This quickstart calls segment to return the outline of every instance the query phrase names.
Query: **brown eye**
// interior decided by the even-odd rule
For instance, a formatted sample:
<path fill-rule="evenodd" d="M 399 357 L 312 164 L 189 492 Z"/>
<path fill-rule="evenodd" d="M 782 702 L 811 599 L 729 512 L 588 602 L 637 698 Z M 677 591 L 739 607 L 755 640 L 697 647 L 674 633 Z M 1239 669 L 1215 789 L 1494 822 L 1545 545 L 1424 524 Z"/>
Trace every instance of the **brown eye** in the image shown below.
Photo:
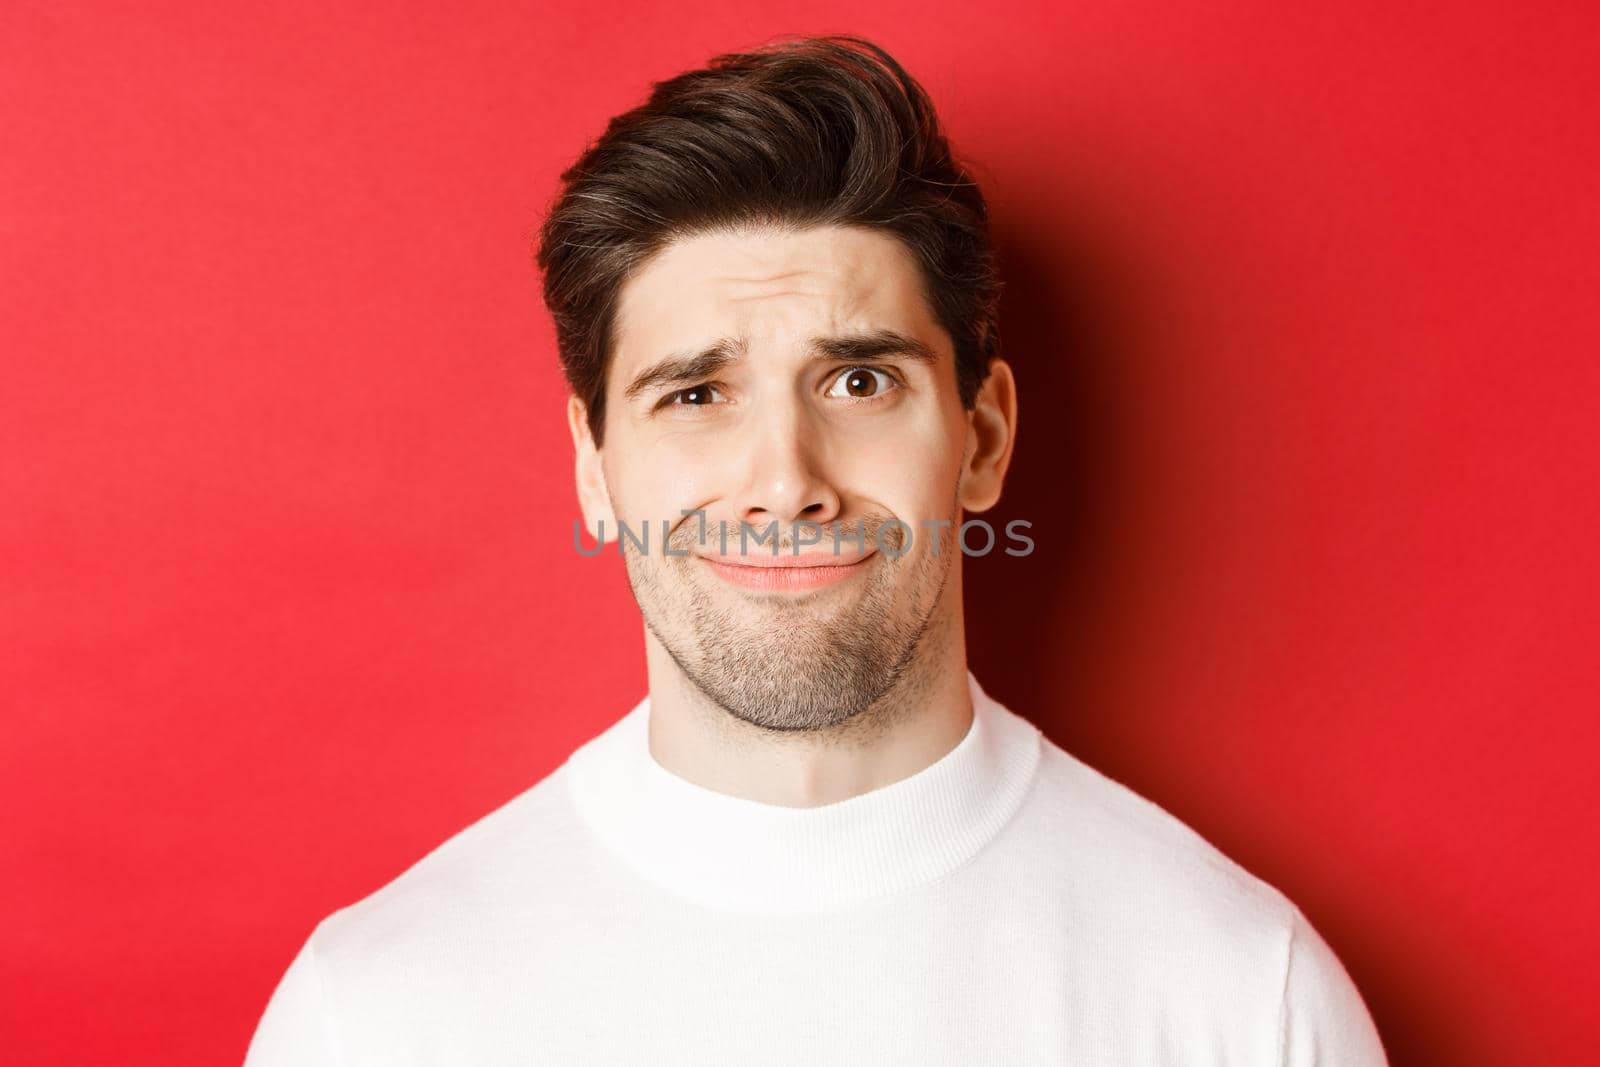
<path fill-rule="evenodd" d="M 837 378 L 833 387 L 827 395 L 834 397 L 861 399 L 869 399 L 887 392 L 894 387 L 895 383 L 893 378 L 885 372 L 873 368 L 857 367 L 848 369 Z M 842 387 L 844 392 L 838 391 Z"/>
<path fill-rule="evenodd" d="M 668 396 L 666 404 L 676 406 L 704 406 L 713 403 L 712 398 L 715 394 L 715 389 L 710 385 L 699 385 L 676 391 Z"/>

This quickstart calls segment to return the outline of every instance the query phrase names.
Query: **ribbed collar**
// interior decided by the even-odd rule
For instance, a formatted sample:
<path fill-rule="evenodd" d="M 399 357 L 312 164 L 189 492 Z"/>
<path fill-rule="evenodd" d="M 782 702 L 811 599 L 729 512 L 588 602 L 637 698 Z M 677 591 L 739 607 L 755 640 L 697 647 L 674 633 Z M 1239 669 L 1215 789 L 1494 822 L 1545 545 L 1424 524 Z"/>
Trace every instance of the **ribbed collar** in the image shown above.
<path fill-rule="evenodd" d="M 967 861 L 1002 828 L 1019 807 L 1034 778 L 1040 756 L 1039 729 L 987 696 L 969 669 L 967 677 L 975 715 L 967 733 L 954 748 L 922 770 L 885 786 L 819 807 L 791 807 L 758 802 L 711 790 L 673 774 L 656 761 L 648 747 L 649 696 L 612 726 L 577 749 L 567 760 L 568 780 L 578 811 L 603 844 L 647 879 L 672 892 L 709 907 L 742 912 L 783 913 L 822 911 L 848 906 L 934 880 Z"/>

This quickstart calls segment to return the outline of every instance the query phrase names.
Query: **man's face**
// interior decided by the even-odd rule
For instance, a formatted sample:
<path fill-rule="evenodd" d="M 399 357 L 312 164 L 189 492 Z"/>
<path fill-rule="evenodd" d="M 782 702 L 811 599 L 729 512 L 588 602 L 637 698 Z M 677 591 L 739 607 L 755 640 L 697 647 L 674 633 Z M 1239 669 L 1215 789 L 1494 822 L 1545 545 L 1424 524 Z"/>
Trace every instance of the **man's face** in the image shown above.
<path fill-rule="evenodd" d="M 605 447 L 596 454 L 581 423 L 581 404 L 571 410 L 579 451 L 579 481 L 591 532 L 602 517 L 610 539 L 621 521 L 638 537 L 649 528 L 648 553 L 621 539 L 628 577 L 646 625 L 688 678 L 715 702 L 747 722 L 778 730 L 815 729 L 840 723 L 870 706 L 900 681 L 926 632 L 958 609 L 962 470 L 971 444 L 970 419 L 958 400 L 952 344 L 928 307 L 918 266 L 905 246 L 887 234 L 858 228 L 822 227 L 802 230 L 752 229 L 687 237 L 670 245 L 629 278 L 620 294 L 608 384 Z M 663 552 L 663 519 L 673 554 Z"/>

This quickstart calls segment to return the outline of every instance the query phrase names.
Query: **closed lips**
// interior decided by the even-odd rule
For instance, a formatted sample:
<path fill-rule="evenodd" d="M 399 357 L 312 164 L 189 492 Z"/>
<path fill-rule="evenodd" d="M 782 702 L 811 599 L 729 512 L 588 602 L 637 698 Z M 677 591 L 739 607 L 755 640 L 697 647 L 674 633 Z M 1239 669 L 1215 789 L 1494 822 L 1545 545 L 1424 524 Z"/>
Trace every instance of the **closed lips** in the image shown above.
<path fill-rule="evenodd" d="M 803 569 L 823 567 L 846 567 L 855 565 L 869 557 L 864 555 L 834 554 L 830 553 L 808 553 L 797 555 L 781 553 L 777 555 L 705 555 L 700 558 L 719 565 L 761 568 Z"/>

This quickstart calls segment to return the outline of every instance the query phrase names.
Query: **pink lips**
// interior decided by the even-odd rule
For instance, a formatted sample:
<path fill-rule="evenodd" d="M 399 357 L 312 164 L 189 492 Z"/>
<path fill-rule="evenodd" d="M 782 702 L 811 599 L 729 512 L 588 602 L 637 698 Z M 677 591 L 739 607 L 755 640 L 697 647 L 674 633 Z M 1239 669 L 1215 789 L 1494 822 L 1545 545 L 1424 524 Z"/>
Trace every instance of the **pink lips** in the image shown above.
<path fill-rule="evenodd" d="M 863 571 L 863 563 L 870 557 L 828 553 L 789 554 L 705 555 L 700 557 L 718 577 L 738 587 L 764 591 L 802 591 L 826 587 L 845 580 Z"/>

